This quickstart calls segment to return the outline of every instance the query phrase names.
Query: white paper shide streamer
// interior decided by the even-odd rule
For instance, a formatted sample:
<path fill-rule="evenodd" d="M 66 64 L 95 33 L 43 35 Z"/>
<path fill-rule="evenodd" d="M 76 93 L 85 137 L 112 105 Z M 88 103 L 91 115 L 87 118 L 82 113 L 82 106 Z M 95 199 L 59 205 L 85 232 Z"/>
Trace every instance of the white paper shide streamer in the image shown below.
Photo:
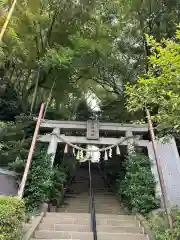
<path fill-rule="evenodd" d="M 110 148 L 109 153 L 109 157 L 112 158 L 112 148 Z"/>
<path fill-rule="evenodd" d="M 108 159 L 108 155 L 106 149 L 104 155 L 104 160 L 107 161 Z"/>
<path fill-rule="evenodd" d="M 120 148 L 117 144 L 116 149 L 116 155 L 121 155 L 120 150 Z"/>
<path fill-rule="evenodd" d="M 68 153 L 68 144 L 65 145 L 64 153 Z"/>
<path fill-rule="evenodd" d="M 78 150 L 76 157 L 77 160 L 80 160 L 80 150 Z"/>
<path fill-rule="evenodd" d="M 83 150 L 80 150 L 79 156 L 80 160 L 83 159 Z"/>
<path fill-rule="evenodd" d="M 78 151 L 77 152 L 77 155 L 75 150 L 76 146 L 72 148 L 73 155 L 76 156 L 76 159 L 83 162 L 86 161 L 91 158 L 91 161 L 94 162 L 99 162 L 101 157 L 100 150 L 98 147 L 89 145 L 86 150 L 86 154 L 84 157 L 84 153 L 82 148 L 79 148 L 78 150 L 78 147 L 77 147 Z M 106 161 L 109 159 L 107 158 L 112 158 L 112 147 L 115 147 L 116 145 L 116 155 L 121 155 L 120 148 L 118 144 L 109 148 L 109 151 L 107 150 L 108 148 L 104 147 L 104 160 Z M 68 148 L 69 146 L 67 142 L 64 149 L 64 153 L 68 153 Z M 132 155 L 133 149 L 134 151 L 133 147 L 135 146 L 131 146 L 129 143 L 129 151 Z M 96 149 L 98 151 L 93 151 Z"/>

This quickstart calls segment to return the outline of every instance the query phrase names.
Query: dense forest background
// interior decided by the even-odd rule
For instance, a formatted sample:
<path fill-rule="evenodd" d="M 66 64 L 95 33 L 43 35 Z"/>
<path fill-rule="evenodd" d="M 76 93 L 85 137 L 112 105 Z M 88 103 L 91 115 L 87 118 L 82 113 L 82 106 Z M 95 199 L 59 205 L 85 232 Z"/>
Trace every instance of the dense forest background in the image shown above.
<path fill-rule="evenodd" d="M 146 42 L 145 34 L 151 35 L 158 43 L 164 38 L 173 40 L 180 15 L 180 2 L 176 0 L 164 0 L 160 1 L 150 0 L 130 0 L 94 1 L 80 0 L 76 1 L 36 0 L 27 0 L 18 2 L 0 47 L 0 121 L 13 121 L 18 114 L 37 114 L 41 102 L 48 103 L 47 118 L 58 119 L 86 119 L 91 117 L 106 121 L 121 122 L 130 122 L 136 120 L 144 119 L 145 115 L 141 110 L 131 115 L 126 109 L 126 96 L 124 92 L 125 83 L 135 83 L 139 77 L 146 73 L 148 65 L 147 57 L 150 52 Z M 0 7 L 0 28 L 4 23 L 11 1 L 3 0 Z M 99 106 L 98 112 L 94 112 L 88 103 L 94 97 Z M 155 106 L 153 110 L 157 110 L 158 106 Z"/>

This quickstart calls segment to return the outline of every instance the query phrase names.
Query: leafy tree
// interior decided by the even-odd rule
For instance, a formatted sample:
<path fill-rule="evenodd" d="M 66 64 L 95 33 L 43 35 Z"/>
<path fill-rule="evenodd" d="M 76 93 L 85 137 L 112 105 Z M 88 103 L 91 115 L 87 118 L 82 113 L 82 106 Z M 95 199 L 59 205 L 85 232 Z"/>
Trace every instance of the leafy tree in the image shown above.
<path fill-rule="evenodd" d="M 51 99 L 55 101 L 56 110 L 59 110 L 59 105 L 65 102 L 71 93 L 78 96 L 79 90 L 84 88 L 86 82 L 93 79 L 98 79 L 100 67 L 104 72 L 105 66 L 102 68 L 102 63 L 107 65 L 104 58 L 109 54 L 114 40 L 112 31 L 109 27 L 112 23 L 102 15 L 107 10 L 106 6 L 102 5 L 103 1 L 96 2 L 96 1 L 87 2 L 81 1 L 78 2 L 60 1 L 31 1 L 25 0 L 18 4 L 11 21 L 2 46 L 1 64 L 2 72 L 2 79 L 8 82 L 18 94 L 22 111 L 26 112 L 29 107 L 29 102 L 32 101 L 31 110 L 35 102 L 36 110 L 40 102 L 46 99 L 51 89 L 52 83 L 55 83 Z M 99 63 L 102 58 L 101 67 Z"/>
<path fill-rule="evenodd" d="M 180 46 L 179 42 L 180 38 L 180 30 L 177 31 L 176 39 L 172 40 L 163 40 L 159 43 L 152 37 L 147 36 L 148 45 L 151 49 L 151 54 L 149 58 L 149 65 L 150 65 L 148 73 L 143 77 L 139 78 L 136 84 L 131 84 L 126 86 L 127 102 L 128 110 L 132 112 L 145 109 L 154 110 L 155 107 L 157 110 L 153 115 L 154 119 L 158 125 L 158 129 L 162 131 L 179 132 L 180 128 L 179 121 L 180 107 L 180 86 L 179 82 L 180 68 Z"/>
<path fill-rule="evenodd" d="M 31 142 L 35 124 L 31 117 L 21 115 L 17 117 L 16 118 L 15 122 L 9 123 L 10 124 L 5 124 L 4 128 L 4 132 L 5 133 L 1 134 L 0 143 L 2 144 L 2 148 L 0 152 L 0 166 L 8 167 L 9 163 L 11 163 L 16 160 L 17 156 L 23 159 L 26 159 L 29 151 L 29 147 Z"/>
<path fill-rule="evenodd" d="M 180 11 L 180 5 L 179 1 L 156 1 L 152 0 L 148 1 L 142 1 L 137 0 L 133 1 L 126 1 L 112 2 L 113 10 L 113 15 L 114 21 L 111 27 L 113 27 L 116 32 L 114 36 L 114 43 L 110 57 L 107 57 L 105 61 L 107 61 L 106 70 L 101 71 L 103 68 L 102 61 L 100 67 L 101 77 L 97 79 L 98 84 L 104 88 L 107 94 L 103 98 L 101 92 L 99 96 L 96 86 L 96 93 L 100 99 L 100 106 L 101 110 L 99 115 L 100 119 L 104 119 L 108 121 L 126 122 L 130 122 L 137 119 L 145 119 L 145 114 L 141 110 L 135 113 L 128 113 L 125 106 L 127 96 L 124 93 L 124 85 L 128 82 L 134 82 L 147 71 L 148 67 L 147 61 L 147 57 L 150 53 L 149 47 L 144 47 L 145 38 L 145 34 L 153 35 L 158 42 L 165 37 L 173 39 L 174 34 Z M 110 6 L 108 10 L 112 9 Z"/>
<path fill-rule="evenodd" d="M 65 111 L 65 119 L 69 119 L 74 117 L 72 113 L 73 105 L 76 109 L 76 102 L 89 92 L 89 89 L 102 100 L 102 106 L 101 116 L 107 118 L 112 112 L 104 106 L 110 100 L 115 109 L 117 107 L 121 109 L 120 114 L 114 114 L 114 121 L 128 121 L 122 115 L 127 117 L 129 122 L 133 117 L 126 112 L 124 103 L 126 99 L 124 92 L 124 85 L 128 82 L 135 82 L 139 75 L 144 74 L 146 67 L 146 56 L 149 52 L 149 49 L 144 49 L 145 33 L 153 34 L 158 43 L 164 37 L 172 38 L 175 27 L 175 23 L 179 16 L 180 5 L 178 0 L 171 1 L 167 0 L 159 1 L 152 0 L 144 1 L 137 0 L 133 1 L 115 0 L 108 2 L 103 0 L 95 1 L 44 1 L 24 0 L 18 3 L 4 38 L 3 43 L 0 48 L 0 76 L 2 84 L 0 87 L 0 96 L 4 95 L 5 89 L 10 87 L 17 97 L 13 103 L 17 109 L 11 119 L 18 111 L 28 113 L 30 110 L 36 113 L 41 102 L 49 100 L 49 109 L 60 113 L 60 118 L 64 109 Z M 0 26 L 3 24 L 10 1 L 4 0 L 1 9 Z M 102 97 L 100 88 L 110 95 L 106 98 Z M 2 106 L 9 106 L 10 99 L 5 99 L 6 104 Z M 9 119 L 8 116 L 3 119 Z"/>

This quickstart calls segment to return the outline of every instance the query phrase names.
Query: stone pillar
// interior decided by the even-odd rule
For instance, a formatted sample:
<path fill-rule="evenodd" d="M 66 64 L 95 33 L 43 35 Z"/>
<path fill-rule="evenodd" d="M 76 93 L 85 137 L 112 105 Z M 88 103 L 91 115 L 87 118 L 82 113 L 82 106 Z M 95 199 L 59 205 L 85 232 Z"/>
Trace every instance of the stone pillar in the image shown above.
<path fill-rule="evenodd" d="M 152 144 L 150 141 L 147 146 L 148 154 L 150 162 L 151 168 L 151 170 L 154 176 L 156 184 L 156 198 L 160 199 L 161 201 L 161 207 L 162 205 L 162 195 L 159 179 L 158 172 L 155 159 L 154 152 L 152 145 Z"/>
<path fill-rule="evenodd" d="M 53 166 L 56 153 L 57 148 L 58 140 L 57 136 L 53 135 L 52 134 L 51 140 L 48 147 L 47 154 L 50 155 L 51 155 L 51 160 L 52 166 Z M 55 128 L 52 133 L 58 134 L 58 135 L 60 134 L 60 130 L 59 128 Z"/>
<path fill-rule="evenodd" d="M 128 154 L 132 154 L 135 150 L 134 148 L 134 144 L 133 133 L 130 131 L 126 131 L 125 136 L 126 137 L 130 137 L 132 138 L 128 138 L 127 141 L 127 152 Z"/>

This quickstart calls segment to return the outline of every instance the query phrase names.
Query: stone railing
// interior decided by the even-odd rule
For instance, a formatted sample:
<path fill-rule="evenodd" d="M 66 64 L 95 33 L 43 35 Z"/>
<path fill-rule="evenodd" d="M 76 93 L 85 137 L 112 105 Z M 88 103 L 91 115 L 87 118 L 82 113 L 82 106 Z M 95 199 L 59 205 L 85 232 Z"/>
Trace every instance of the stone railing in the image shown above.
<path fill-rule="evenodd" d="M 35 232 L 43 218 L 45 217 L 48 210 L 48 204 L 46 203 L 45 202 L 42 206 L 40 215 L 37 216 L 32 218 L 30 223 L 24 223 L 23 228 L 22 230 L 23 234 L 24 235 L 22 240 L 29 240 L 33 237 Z"/>

